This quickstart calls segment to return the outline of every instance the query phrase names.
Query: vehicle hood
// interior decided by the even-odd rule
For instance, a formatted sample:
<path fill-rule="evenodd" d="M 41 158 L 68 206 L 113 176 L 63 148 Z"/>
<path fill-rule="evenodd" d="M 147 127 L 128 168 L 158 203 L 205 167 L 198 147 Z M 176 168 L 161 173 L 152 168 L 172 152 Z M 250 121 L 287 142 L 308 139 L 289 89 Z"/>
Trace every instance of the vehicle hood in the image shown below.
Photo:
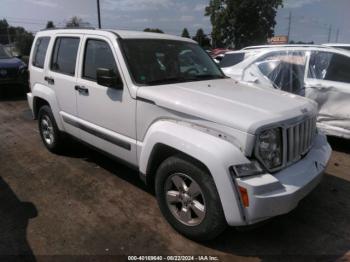
<path fill-rule="evenodd" d="M 7 58 L 3 59 L 0 59 L 0 68 L 18 68 L 24 65 L 24 64 L 20 59 L 16 58 Z"/>
<path fill-rule="evenodd" d="M 140 87 L 137 92 L 137 97 L 152 101 L 157 105 L 164 108 L 179 112 L 240 130 L 248 133 L 255 134 L 258 128 L 290 119 L 301 117 L 305 114 L 316 115 L 317 111 L 317 105 L 310 100 L 291 94 L 277 90 L 271 90 L 245 84 L 229 79 L 202 81 L 153 86 L 148 86 Z"/>

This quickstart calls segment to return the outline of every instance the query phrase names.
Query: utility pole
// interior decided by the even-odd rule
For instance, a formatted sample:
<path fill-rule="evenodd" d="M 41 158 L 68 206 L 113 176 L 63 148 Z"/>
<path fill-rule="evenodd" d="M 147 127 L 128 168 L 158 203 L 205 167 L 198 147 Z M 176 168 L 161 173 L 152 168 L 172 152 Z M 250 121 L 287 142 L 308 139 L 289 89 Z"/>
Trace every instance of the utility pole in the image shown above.
<path fill-rule="evenodd" d="M 7 27 L 7 34 L 8 40 L 8 44 L 11 44 L 11 40 L 9 31 L 9 27 Z"/>
<path fill-rule="evenodd" d="M 338 27 L 336 35 L 336 43 L 338 43 L 339 39 L 340 30 Z"/>
<path fill-rule="evenodd" d="M 332 25 L 329 26 L 328 38 L 328 42 L 329 44 L 331 40 L 332 30 Z"/>
<path fill-rule="evenodd" d="M 288 28 L 288 35 L 287 33 L 288 39 L 288 43 L 290 40 L 290 35 L 291 29 L 292 17 L 292 13 L 290 10 L 289 15 L 288 21 L 289 19 Z"/>
<path fill-rule="evenodd" d="M 97 0 L 97 5 L 98 19 L 98 28 L 101 29 L 101 23 L 100 8 L 100 0 Z"/>

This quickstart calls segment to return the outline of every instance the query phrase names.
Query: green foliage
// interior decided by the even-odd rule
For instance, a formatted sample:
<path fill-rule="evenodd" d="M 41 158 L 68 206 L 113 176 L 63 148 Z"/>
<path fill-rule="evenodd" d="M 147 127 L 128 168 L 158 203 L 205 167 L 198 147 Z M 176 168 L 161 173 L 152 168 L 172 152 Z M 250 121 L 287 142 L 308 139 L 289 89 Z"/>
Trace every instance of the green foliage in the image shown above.
<path fill-rule="evenodd" d="M 144 32 L 148 32 L 159 33 L 165 33 L 163 31 L 157 28 L 148 28 L 144 29 Z"/>
<path fill-rule="evenodd" d="M 48 21 L 46 27 L 46 29 L 55 28 L 55 26 L 53 22 L 54 21 Z"/>
<path fill-rule="evenodd" d="M 196 34 L 192 39 L 196 41 L 205 49 L 209 49 L 211 48 L 210 39 L 204 32 L 201 28 L 197 30 Z"/>
<path fill-rule="evenodd" d="M 20 52 L 20 54 L 25 55 L 29 55 L 34 38 L 33 34 L 29 32 L 27 32 L 24 28 L 20 27 L 17 27 L 16 30 L 15 44 L 17 48 Z"/>
<path fill-rule="evenodd" d="M 184 28 L 182 32 L 181 36 L 187 38 L 191 38 L 189 32 L 187 28 Z"/>
<path fill-rule="evenodd" d="M 274 33 L 274 28 L 276 24 L 275 18 L 279 7 L 283 5 L 283 0 L 211 0 L 205 10 L 205 15 L 210 17 L 213 28 L 212 34 L 213 42 L 216 47 L 229 47 L 234 44 L 237 49 L 245 46 L 262 44 L 266 43 L 268 37 L 272 37 Z"/>

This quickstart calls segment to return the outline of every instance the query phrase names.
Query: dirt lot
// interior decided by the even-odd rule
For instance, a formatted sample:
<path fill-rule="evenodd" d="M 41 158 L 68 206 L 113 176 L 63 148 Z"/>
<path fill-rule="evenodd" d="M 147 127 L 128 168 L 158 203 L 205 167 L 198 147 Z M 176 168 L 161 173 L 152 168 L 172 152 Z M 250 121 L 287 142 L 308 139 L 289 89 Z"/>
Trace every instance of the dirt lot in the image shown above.
<path fill-rule="evenodd" d="M 48 152 L 41 142 L 37 129 L 37 122 L 33 121 L 25 100 L 21 99 L 5 99 L 0 102 L 0 255 L 27 255 L 21 258 L 29 261 L 53 259 L 63 261 L 75 259 L 84 261 L 92 259 L 96 261 L 106 260 L 115 261 L 126 258 L 112 255 L 216 255 L 223 261 L 292 261 L 296 260 L 311 261 L 344 261 L 350 257 L 350 142 L 331 138 L 331 143 L 334 150 L 332 158 L 323 181 L 313 193 L 300 203 L 299 207 L 290 214 L 276 218 L 255 229 L 238 230 L 231 228 L 214 241 L 203 244 L 190 241 L 176 233 L 161 216 L 155 198 L 139 180 L 136 172 L 99 154 L 78 143 L 72 143 L 65 155 L 55 155 Z"/>

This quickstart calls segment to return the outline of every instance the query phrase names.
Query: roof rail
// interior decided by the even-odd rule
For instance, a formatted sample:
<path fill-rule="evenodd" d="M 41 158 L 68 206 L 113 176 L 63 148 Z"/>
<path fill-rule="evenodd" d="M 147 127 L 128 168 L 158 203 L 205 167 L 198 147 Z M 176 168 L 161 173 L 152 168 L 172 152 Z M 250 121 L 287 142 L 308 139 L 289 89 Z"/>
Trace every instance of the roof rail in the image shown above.
<path fill-rule="evenodd" d="M 44 31 L 59 30 L 72 30 L 77 29 L 92 30 L 96 30 L 96 28 L 94 27 L 57 27 L 53 28 L 48 28 L 42 29 L 39 31 Z"/>
<path fill-rule="evenodd" d="M 323 45 L 309 44 L 291 44 L 287 45 L 288 44 L 284 45 L 268 45 L 250 46 L 246 47 L 240 50 L 251 50 L 255 49 L 270 48 L 289 47 L 315 47 L 320 48 L 324 48 L 328 47 Z"/>

